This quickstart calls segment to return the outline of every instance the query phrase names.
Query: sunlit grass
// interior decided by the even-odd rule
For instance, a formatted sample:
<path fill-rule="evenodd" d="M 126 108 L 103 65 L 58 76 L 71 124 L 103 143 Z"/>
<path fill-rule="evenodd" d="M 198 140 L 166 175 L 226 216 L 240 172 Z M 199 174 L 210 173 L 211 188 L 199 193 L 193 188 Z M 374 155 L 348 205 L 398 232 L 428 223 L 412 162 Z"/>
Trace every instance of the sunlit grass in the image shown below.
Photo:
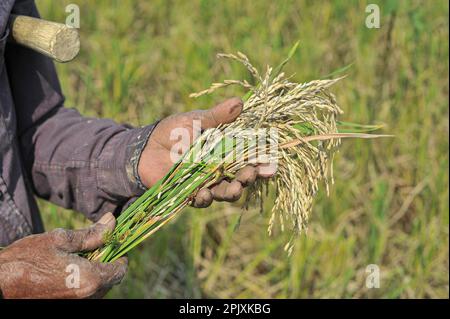
<path fill-rule="evenodd" d="M 295 55 L 288 66 L 289 73 L 296 72 L 294 80 L 301 82 L 323 77 L 347 65 L 351 65 L 345 72 L 349 76 L 333 88 L 348 121 L 359 123 L 385 123 L 386 131 L 395 135 L 395 139 L 379 141 L 345 141 L 335 160 L 335 183 L 328 198 L 323 192 L 316 200 L 308 235 L 299 238 L 293 256 L 288 260 L 282 250 L 286 238 L 278 237 L 269 238 L 265 231 L 269 214 L 260 217 L 256 210 L 245 213 L 238 232 L 232 230 L 240 211 L 238 205 L 215 204 L 207 210 L 191 209 L 130 255 L 130 270 L 124 282 L 109 294 L 113 297 L 289 297 L 448 297 L 449 200 L 448 157 L 448 1 L 378 1 L 382 13 L 381 30 L 367 29 L 364 25 L 365 3 L 357 1 L 320 2 L 316 1 L 138 1 L 80 0 L 82 51 L 75 61 L 58 67 L 68 106 L 76 106 L 83 114 L 113 118 L 118 121 L 142 125 L 172 113 L 208 107 L 219 99 L 217 95 L 200 100 L 189 99 L 189 93 L 203 89 L 212 82 L 228 78 L 250 78 L 241 67 L 215 62 L 215 55 L 220 52 L 244 51 L 258 67 L 277 64 L 291 44 L 300 39 L 299 54 Z M 87 223 L 79 215 L 42 203 L 42 210 L 48 229 L 56 227 L 78 227 Z M 64 5 L 73 1 L 36 0 L 43 17 L 60 21 L 65 19 Z M 373 263 L 381 268 L 381 289 L 365 288 L 366 266 Z M 242 96 L 242 91 L 230 88 L 222 96 Z"/>

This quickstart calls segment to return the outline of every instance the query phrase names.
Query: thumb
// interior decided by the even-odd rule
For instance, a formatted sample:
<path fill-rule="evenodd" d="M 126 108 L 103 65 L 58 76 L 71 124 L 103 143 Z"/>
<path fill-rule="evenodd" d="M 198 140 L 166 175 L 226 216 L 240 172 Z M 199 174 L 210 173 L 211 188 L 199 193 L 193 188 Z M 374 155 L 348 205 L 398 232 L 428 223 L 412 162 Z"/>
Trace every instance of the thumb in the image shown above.
<path fill-rule="evenodd" d="M 71 253 L 83 251 L 88 251 L 93 250 L 101 246 L 104 242 L 104 236 L 107 231 L 112 231 L 114 228 L 116 223 L 114 215 L 108 212 L 101 217 L 101 219 L 94 224 L 87 228 L 78 230 L 56 230 L 52 232 L 54 236 L 55 245 L 61 249 Z"/>
<path fill-rule="evenodd" d="M 202 129 L 214 128 L 221 124 L 225 124 L 233 122 L 242 112 L 243 104 L 242 100 L 236 97 L 234 97 L 223 102 L 208 110 L 202 111 L 201 122 Z"/>

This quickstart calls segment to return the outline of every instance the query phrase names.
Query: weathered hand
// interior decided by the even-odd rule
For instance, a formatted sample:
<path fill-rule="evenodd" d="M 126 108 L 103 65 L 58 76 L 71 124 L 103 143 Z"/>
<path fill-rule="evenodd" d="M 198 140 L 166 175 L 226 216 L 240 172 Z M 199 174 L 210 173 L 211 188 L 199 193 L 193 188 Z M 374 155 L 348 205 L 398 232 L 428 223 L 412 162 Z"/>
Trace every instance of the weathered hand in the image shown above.
<path fill-rule="evenodd" d="M 126 273 L 127 267 L 127 258 L 122 258 L 113 263 L 104 263 L 92 262 L 77 255 L 76 252 L 93 250 L 103 244 L 103 235 L 106 230 L 112 230 L 115 225 L 115 219 L 111 213 L 107 213 L 95 224 L 88 228 L 80 230 L 69 230 L 57 229 L 48 233 L 29 236 L 15 242 L 0 252 L 0 293 L 6 298 L 100 298 L 114 285 L 119 283 Z"/>
<path fill-rule="evenodd" d="M 172 147 L 180 140 L 171 140 L 170 136 L 174 129 L 186 129 L 190 136 L 190 143 L 192 143 L 194 134 L 194 121 L 200 121 L 201 130 L 219 126 L 219 125 L 233 122 L 241 113 L 243 105 L 241 100 L 237 98 L 231 98 L 216 106 L 209 110 L 198 110 L 170 116 L 158 123 L 150 137 L 148 142 L 142 153 L 138 166 L 138 172 L 141 179 L 145 186 L 150 187 L 165 175 L 175 163 L 171 159 L 171 153 Z M 243 191 L 243 187 L 250 185 L 259 177 L 271 177 L 276 171 L 264 170 L 259 167 L 247 166 L 240 171 L 232 181 L 222 181 L 208 189 L 203 189 L 199 191 L 194 200 L 193 205 L 196 207 L 206 207 L 210 205 L 213 200 L 224 201 L 237 201 L 241 196 Z"/>

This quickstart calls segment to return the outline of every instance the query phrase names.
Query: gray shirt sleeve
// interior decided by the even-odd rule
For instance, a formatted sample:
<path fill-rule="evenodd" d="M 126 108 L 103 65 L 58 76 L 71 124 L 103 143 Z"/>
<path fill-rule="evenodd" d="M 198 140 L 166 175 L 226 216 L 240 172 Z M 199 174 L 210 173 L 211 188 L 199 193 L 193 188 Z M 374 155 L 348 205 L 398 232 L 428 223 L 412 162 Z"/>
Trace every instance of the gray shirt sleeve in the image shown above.
<path fill-rule="evenodd" d="M 31 181 L 34 192 L 40 197 L 64 207 L 80 211 L 92 220 L 96 220 L 107 211 L 119 212 L 129 198 L 143 193 L 144 189 L 137 174 L 137 166 L 140 155 L 154 126 L 152 125 L 140 128 L 133 128 L 128 125 L 119 125 L 111 120 L 82 117 L 75 109 L 64 108 L 64 99 L 53 62 L 40 54 L 11 43 L 6 49 L 5 60 L 17 117 L 17 131 L 24 167 Z M 38 17 L 38 13 L 33 1 L 24 1 L 24 5 L 15 7 L 15 13 Z"/>

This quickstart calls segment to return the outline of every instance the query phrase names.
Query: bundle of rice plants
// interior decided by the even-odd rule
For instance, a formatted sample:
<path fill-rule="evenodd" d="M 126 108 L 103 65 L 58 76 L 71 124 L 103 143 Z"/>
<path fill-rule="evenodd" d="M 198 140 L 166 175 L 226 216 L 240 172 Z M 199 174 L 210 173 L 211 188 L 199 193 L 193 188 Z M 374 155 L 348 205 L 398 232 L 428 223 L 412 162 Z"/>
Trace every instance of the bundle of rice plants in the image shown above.
<path fill-rule="evenodd" d="M 190 96 L 197 97 L 212 93 L 218 89 L 232 85 L 240 85 L 249 91 L 244 98 L 243 111 L 235 122 L 204 131 L 191 147 L 163 178 L 156 183 L 119 216 L 115 230 L 108 234 L 103 247 L 86 255 L 89 259 L 104 262 L 111 262 L 122 256 L 158 230 L 183 210 L 192 200 L 195 194 L 202 188 L 209 187 L 223 179 L 232 178 L 241 169 L 249 164 L 277 164 L 277 174 L 268 181 L 257 181 L 252 187 L 246 202 L 263 200 L 265 184 L 274 184 L 276 191 L 276 195 L 268 227 L 269 235 L 278 220 L 282 230 L 289 229 L 296 235 L 306 229 L 314 198 L 318 191 L 319 184 L 323 181 L 327 190 L 332 179 L 332 159 L 342 139 L 347 137 L 370 138 L 383 136 L 368 134 L 362 132 L 378 127 L 360 126 L 350 123 L 338 122 L 338 117 L 342 112 L 329 88 L 341 79 L 317 80 L 306 83 L 295 83 L 282 72 L 283 67 L 295 51 L 297 44 L 285 60 L 274 70 L 269 66 L 263 75 L 253 66 L 244 54 L 220 54 L 219 57 L 234 60 L 244 65 L 256 81 L 256 86 L 244 80 L 226 80 L 221 83 L 214 83 L 206 90 Z M 285 248 L 290 251 L 292 246 L 289 242 Z M 344 128 L 340 133 L 339 126 Z"/>

